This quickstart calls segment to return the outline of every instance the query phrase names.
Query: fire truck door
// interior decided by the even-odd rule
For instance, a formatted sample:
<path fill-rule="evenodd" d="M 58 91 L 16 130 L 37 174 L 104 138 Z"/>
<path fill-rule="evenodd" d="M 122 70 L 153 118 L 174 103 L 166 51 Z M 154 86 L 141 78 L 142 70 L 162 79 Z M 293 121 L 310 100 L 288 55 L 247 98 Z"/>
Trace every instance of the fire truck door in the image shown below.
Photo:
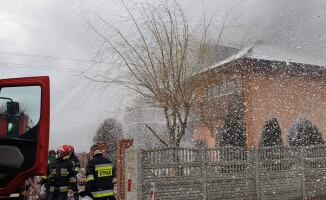
<path fill-rule="evenodd" d="M 13 192 L 28 178 L 35 175 L 45 175 L 47 166 L 47 156 L 49 141 L 50 98 L 49 77 L 32 77 L 28 78 L 24 78 L 4 79 L 0 80 L 0 196 L 5 196 L 9 195 Z"/>

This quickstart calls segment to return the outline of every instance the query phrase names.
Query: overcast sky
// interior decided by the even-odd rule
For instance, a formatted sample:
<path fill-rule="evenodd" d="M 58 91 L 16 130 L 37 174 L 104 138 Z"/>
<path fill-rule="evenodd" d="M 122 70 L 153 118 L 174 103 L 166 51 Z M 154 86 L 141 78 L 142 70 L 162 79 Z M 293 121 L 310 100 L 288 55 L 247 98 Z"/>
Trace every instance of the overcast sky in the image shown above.
<path fill-rule="evenodd" d="M 94 13 L 112 19 L 116 16 L 121 15 L 123 11 L 117 6 L 119 1 L 115 0 L 84 0 L 74 1 L 60 0 L 52 1 L 30 0 L 0 0 L 0 79 L 15 77 L 36 76 L 50 76 L 51 92 L 51 124 L 50 149 L 63 144 L 70 144 L 75 146 L 76 151 L 87 151 L 92 143 L 92 139 L 98 126 L 105 118 L 112 117 L 122 120 L 122 111 L 129 101 L 124 99 L 126 92 L 116 87 L 109 87 L 104 90 L 96 90 L 90 86 L 89 81 L 80 76 L 80 69 L 84 69 L 90 66 L 98 45 L 95 32 L 94 34 L 81 18 L 86 16 L 91 18 Z M 238 44 L 244 36 L 253 37 L 252 42 L 259 40 L 280 46 L 286 49 L 295 49 L 301 52 L 325 57 L 326 5 L 326 1 L 318 0 L 311 1 L 297 0 L 282 1 L 240 0 L 203 0 L 204 7 L 201 0 L 182 0 L 181 4 L 195 24 L 201 16 L 203 8 L 208 12 L 214 12 L 219 9 L 219 16 L 223 19 L 229 11 L 229 18 L 240 15 L 235 23 L 243 25 L 239 28 L 229 29 L 226 35 L 225 43 Z M 105 62 L 97 65 L 105 66 Z"/>

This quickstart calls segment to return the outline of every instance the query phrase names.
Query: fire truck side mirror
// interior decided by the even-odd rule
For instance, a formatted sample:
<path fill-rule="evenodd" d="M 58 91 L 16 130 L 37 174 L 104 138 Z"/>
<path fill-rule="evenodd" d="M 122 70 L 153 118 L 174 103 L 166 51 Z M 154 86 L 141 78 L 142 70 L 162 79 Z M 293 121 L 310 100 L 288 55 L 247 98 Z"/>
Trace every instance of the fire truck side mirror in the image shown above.
<path fill-rule="evenodd" d="M 8 103 L 7 101 L 7 111 L 9 115 L 14 115 L 19 113 L 19 102 L 13 102 L 9 101 Z"/>

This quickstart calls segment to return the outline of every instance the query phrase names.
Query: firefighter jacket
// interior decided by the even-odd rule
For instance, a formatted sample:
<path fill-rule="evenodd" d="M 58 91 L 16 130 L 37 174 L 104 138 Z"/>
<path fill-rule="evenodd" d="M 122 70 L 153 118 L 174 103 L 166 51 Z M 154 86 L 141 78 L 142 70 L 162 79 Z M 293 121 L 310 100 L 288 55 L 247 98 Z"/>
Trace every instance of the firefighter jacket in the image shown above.
<path fill-rule="evenodd" d="M 80 164 L 79 160 L 75 154 L 74 153 L 72 154 L 71 155 L 67 157 L 73 164 L 73 166 L 76 176 L 77 174 L 80 170 Z M 76 178 L 76 184 L 74 184 L 73 189 L 74 192 L 78 191 L 77 184 L 77 176 Z"/>
<path fill-rule="evenodd" d="M 103 157 L 102 154 L 95 154 L 92 159 L 88 162 L 87 166 L 86 177 L 86 184 L 85 191 L 91 193 L 93 197 L 93 199 L 107 198 L 111 196 L 113 196 L 113 188 L 114 186 L 112 182 L 112 164 L 110 160 L 106 158 Z"/>
<path fill-rule="evenodd" d="M 74 153 L 69 156 L 69 160 L 73 163 L 74 171 L 75 169 L 76 175 L 80 170 L 80 163 L 78 158 Z"/>
<path fill-rule="evenodd" d="M 44 183 L 46 189 L 48 186 L 48 181 L 47 176 L 42 176 L 39 182 L 38 183 L 38 184 L 43 185 Z M 53 156 L 49 156 L 48 159 L 48 165 L 53 161 L 55 160 L 55 157 Z"/>
<path fill-rule="evenodd" d="M 50 186 L 49 191 L 52 192 L 67 192 L 69 188 L 70 189 L 74 189 L 73 188 L 76 183 L 76 179 L 75 172 L 73 167 L 73 163 L 68 159 L 60 158 L 56 158 L 55 160 L 48 165 L 47 173 L 49 186 Z"/>

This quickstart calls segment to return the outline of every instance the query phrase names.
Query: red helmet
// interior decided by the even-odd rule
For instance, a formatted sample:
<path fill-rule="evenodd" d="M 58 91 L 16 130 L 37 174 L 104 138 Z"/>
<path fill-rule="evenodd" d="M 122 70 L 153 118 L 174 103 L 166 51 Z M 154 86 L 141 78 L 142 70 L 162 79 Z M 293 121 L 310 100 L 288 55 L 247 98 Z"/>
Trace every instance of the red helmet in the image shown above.
<path fill-rule="evenodd" d="M 67 145 L 69 149 L 69 151 L 74 152 L 74 147 L 71 145 Z"/>
<path fill-rule="evenodd" d="M 64 156 L 67 156 L 69 152 L 69 149 L 67 145 L 63 145 L 59 147 L 58 147 L 57 151 L 65 153 L 64 154 Z"/>

